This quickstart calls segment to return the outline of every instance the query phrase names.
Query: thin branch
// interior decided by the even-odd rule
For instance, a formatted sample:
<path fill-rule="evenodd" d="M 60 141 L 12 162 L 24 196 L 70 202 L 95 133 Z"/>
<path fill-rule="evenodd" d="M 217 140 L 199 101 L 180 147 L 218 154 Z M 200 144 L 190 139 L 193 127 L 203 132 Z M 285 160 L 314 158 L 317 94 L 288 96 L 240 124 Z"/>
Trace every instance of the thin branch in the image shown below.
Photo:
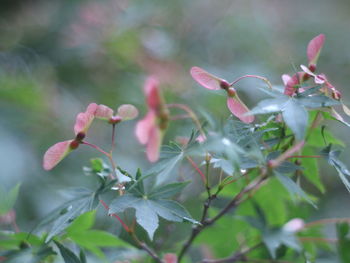
<path fill-rule="evenodd" d="M 184 255 L 191 246 L 194 240 L 202 230 L 213 224 L 218 220 L 230 210 L 234 208 L 244 201 L 243 197 L 248 193 L 259 188 L 266 179 L 267 171 L 266 169 L 263 169 L 260 176 L 255 180 L 248 185 L 239 192 L 226 207 L 221 210 L 216 216 L 210 219 L 205 219 L 208 208 L 204 207 L 201 224 L 193 227 L 192 232 L 188 240 L 184 244 L 181 250 L 178 257 L 178 262 L 180 263 Z M 216 195 L 212 195 L 214 196 L 216 197 Z"/>
<path fill-rule="evenodd" d="M 139 240 L 134 232 L 132 232 L 134 231 L 130 232 L 131 236 L 138 245 L 139 247 L 145 251 L 158 263 L 163 263 L 163 262 L 159 257 L 151 248 L 147 246 L 147 244 Z"/>
<path fill-rule="evenodd" d="M 205 201 L 203 210 L 200 223 L 202 224 L 200 225 L 194 226 L 192 229 L 192 230 L 191 234 L 189 238 L 183 246 L 181 250 L 180 251 L 178 258 L 178 262 L 180 262 L 182 258 L 185 254 L 192 244 L 197 235 L 206 227 L 205 222 L 207 219 L 208 210 L 209 210 L 211 203 L 211 201 L 215 199 L 216 198 L 216 194 L 212 194 L 214 195 L 209 195 L 206 201 Z"/>
<path fill-rule="evenodd" d="M 245 194 L 260 187 L 263 182 L 265 181 L 266 177 L 266 172 L 263 172 L 263 174 L 239 192 L 231 201 L 228 205 L 219 212 L 216 216 L 211 219 L 204 222 L 208 225 L 210 225 L 217 221 L 219 219 L 229 211 L 237 206 L 242 202 L 242 198 L 243 198 Z"/>
<path fill-rule="evenodd" d="M 254 250 L 258 248 L 263 244 L 261 243 L 258 244 L 253 246 L 249 248 L 244 249 L 235 253 L 231 256 L 226 258 L 213 260 L 207 259 L 205 259 L 201 262 L 204 263 L 232 263 L 236 262 L 245 258 L 246 254 L 247 254 Z"/>

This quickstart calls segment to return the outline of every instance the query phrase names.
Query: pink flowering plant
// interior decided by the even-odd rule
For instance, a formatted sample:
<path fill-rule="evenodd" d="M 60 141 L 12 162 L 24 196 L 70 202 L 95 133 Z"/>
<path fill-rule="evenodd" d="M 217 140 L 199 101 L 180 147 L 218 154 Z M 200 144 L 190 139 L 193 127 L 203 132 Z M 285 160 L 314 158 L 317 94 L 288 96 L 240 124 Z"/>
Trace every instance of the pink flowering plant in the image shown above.
<path fill-rule="evenodd" d="M 310 214 L 317 206 L 319 196 L 326 191 L 318 172 L 318 161 L 324 160 L 335 169 L 346 189 L 350 191 L 350 172 L 340 158 L 339 146 L 345 145 L 333 136 L 326 126 L 325 120 L 339 122 L 349 127 L 345 119 L 350 112 L 342 100 L 341 92 L 329 80 L 326 74 L 318 72 L 317 63 L 326 38 L 321 34 L 312 39 L 307 48 L 307 65 L 301 65 L 298 72 L 282 75 L 283 88 L 271 84 L 268 78 L 255 75 L 245 75 L 229 82 L 196 66 L 188 70 L 194 85 L 226 95 L 226 101 L 222 107 L 228 110 L 224 122 L 211 118 L 209 113 L 199 113 L 185 104 L 168 102 L 162 94 L 163 85 L 156 76 L 149 76 L 142 87 L 148 111 L 135 122 L 134 133 L 127 138 L 139 141 L 150 167 L 147 171 L 139 169 L 133 174 L 119 166 L 114 154 L 119 127 L 123 122 L 138 118 L 138 111 L 135 106 L 128 104 L 122 105 L 115 111 L 106 105 L 91 103 L 84 112 L 78 114 L 73 128 L 74 134 L 71 139 L 56 143 L 47 150 L 43 158 L 43 169 L 48 170 L 55 169 L 71 151 L 88 147 L 95 149 L 98 157 L 90 160 L 90 166 L 83 169 L 85 174 L 95 179 L 96 187 L 92 189 L 82 188 L 71 189 L 71 197 L 28 233 L 22 232 L 16 222 L 16 216 L 13 206 L 19 186 L 7 192 L 1 188 L 0 224 L 6 225 L 13 230 L 6 233 L 0 242 L 7 242 L 6 249 L 0 249 L 0 262 L 57 262 L 74 263 L 97 262 L 156 262 L 160 263 L 195 262 L 211 263 L 236 262 L 317 262 L 321 255 L 334 254 L 344 263 L 350 262 L 349 237 L 349 219 L 328 218 L 317 220 L 310 219 Z M 263 82 L 258 91 L 268 96 L 249 109 L 240 97 L 239 81 L 253 78 Z M 112 132 L 109 150 L 92 143 L 87 133 L 90 127 L 102 122 L 108 123 Z M 186 137 L 168 138 L 169 126 L 176 122 L 188 123 L 187 118 L 193 124 L 191 133 Z M 109 231 L 93 229 L 96 213 L 100 208 L 101 214 L 111 217 Z M 323 234 L 322 227 L 328 223 L 336 226 L 336 236 L 331 238 Z"/>

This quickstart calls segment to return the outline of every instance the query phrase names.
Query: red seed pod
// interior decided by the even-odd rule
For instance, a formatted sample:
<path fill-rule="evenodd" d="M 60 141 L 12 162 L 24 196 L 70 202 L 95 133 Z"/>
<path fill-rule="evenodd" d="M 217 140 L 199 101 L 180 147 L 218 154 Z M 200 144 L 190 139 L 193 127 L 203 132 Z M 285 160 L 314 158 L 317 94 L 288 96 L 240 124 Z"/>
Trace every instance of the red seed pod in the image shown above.
<path fill-rule="evenodd" d="M 220 80 L 220 87 L 225 90 L 229 89 L 231 85 L 230 86 L 230 82 L 229 84 L 226 80 Z"/>
<path fill-rule="evenodd" d="M 109 123 L 112 124 L 116 124 L 122 121 L 122 118 L 118 116 L 113 116 L 109 119 Z"/>
<path fill-rule="evenodd" d="M 80 143 L 81 142 L 77 140 L 73 140 L 70 144 L 69 146 L 71 150 L 72 149 L 73 150 L 78 148 Z"/>
<path fill-rule="evenodd" d="M 316 65 L 314 64 L 310 64 L 309 67 L 308 67 L 311 72 L 315 72 L 316 70 Z"/>
<path fill-rule="evenodd" d="M 83 132 L 79 132 L 76 136 L 75 140 L 79 141 L 80 142 L 85 138 L 86 134 Z"/>
<path fill-rule="evenodd" d="M 236 93 L 235 89 L 231 87 L 232 88 L 228 88 L 227 91 L 227 93 L 229 97 L 233 97 L 237 94 Z"/>

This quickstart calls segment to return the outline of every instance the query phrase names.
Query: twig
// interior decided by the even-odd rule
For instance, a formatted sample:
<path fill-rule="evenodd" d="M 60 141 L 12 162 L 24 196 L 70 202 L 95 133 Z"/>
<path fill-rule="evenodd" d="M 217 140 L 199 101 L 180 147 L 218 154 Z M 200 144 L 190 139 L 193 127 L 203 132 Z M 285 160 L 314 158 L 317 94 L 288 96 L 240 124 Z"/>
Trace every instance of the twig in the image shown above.
<path fill-rule="evenodd" d="M 178 262 L 180 263 L 182 258 L 187 251 L 189 249 L 197 235 L 206 227 L 205 222 L 207 218 L 208 211 L 210 207 L 211 201 L 215 199 L 216 198 L 216 194 L 212 194 L 214 195 L 209 195 L 206 201 L 205 201 L 203 210 L 200 223 L 202 224 L 200 225 L 194 226 L 192 229 L 192 230 L 191 234 L 189 238 L 183 246 L 181 250 L 180 251 L 178 258 Z"/>
<path fill-rule="evenodd" d="M 225 208 L 222 209 L 216 216 L 211 219 L 206 221 L 206 225 L 210 225 L 217 221 L 219 219 L 229 211 L 241 203 L 243 196 L 247 193 L 260 187 L 261 184 L 265 181 L 266 177 L 266 171 L 264 171 L 262 175 L 247 186 L 238 193 Z"/>
<path fill-rule="evenodd" d="M 253 246 L 249 248 L 244 249 L 235 253 L 231 256 L 226 258 L 213 260 L 209 259 L 205 259 L 201 262 L 204 263 L 233 263 L 238 261 L 244 258 L 246 254 L 247 254 L 253 250 L 254 250 L 262 245 L 262 243 L 260 243 L 258 244 Z"/>
<path fill-rule="evenodd" d="M 139 247 L 145 251 L 158 263 L 163 263 L 163 262 L 159 257 L 151 248 L 147 246 L 147 244 L 139 240 L 136 235 L 134 231 L 133 231 L 129 233 L 131 236 L 138 245 Z"/>
<path fill-rule="evenodd" d="M 204 207 L 201 224 L 193 227 L 192 232 L 188 240 L 184 244 L 179 254 L 178 258 L 178 262 L 180 263 L 184 255 L 190 247 L 195 239 L 202 230 L 209 226 L 213 224 L 229 211 L 239 205 L 243 200 L 245 194 L 260 187 L 265 180 L 266 179 L 267 171 L 266 169 L 263 169 L 261 175 L 255 180 L 240 191 L 225 208 L 224 208 L 214 217 L 210 219 L 205 219 L 210 203 L 207 203 L 208 207 L 205 205 Z M 216 195 L 212 195 L 214 196 L 216 197 Z"/>

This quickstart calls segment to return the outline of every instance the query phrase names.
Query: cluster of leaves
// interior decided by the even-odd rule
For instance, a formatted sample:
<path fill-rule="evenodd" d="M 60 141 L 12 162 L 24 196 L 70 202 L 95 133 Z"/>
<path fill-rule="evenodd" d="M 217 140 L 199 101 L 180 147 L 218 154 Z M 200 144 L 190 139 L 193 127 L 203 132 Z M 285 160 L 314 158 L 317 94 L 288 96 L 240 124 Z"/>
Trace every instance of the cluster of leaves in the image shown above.
<path fill-rule="evenodd" d="M 194 66 L 190 73 L 198 83 L 208 89 L 217 90 L 223 89 L 227 94 L 227 105 L 233 116 L 224 121 L 214 119 L 205 113 L 202 124 L 195 113 L 183 104 L 165 104 L 158 89 L 159 83 L 153 77 L 148 79 L 145 85 L 148 113 L 136 126 L 135 133 L 140 142 L 146 145 L 146 153 L 149 160 L 156 163 L 143 174 L 139 168 L 134 176 L 117 165 L 113 161 L 114 131 L 120 121 L 136 117 L 137 110 L 130 105 L 119 108 L 117 116 L 113 116 L 113 110 L 104 105 L 90 104 L 85 112 L 78 114 L 75 127 L 75 139 L 59 143 L 51 147 L 44 156 L 44 168 L 50 170 L 70 152 L 81 144 L 93 147 L 108 159 L 109 165 L 101 159 L 92 159 L 90 166 L 83 169 L 85 176 L 92 176 L 97 181 L 95 189 L 79 188 L 69 189 L 70 199 L 53 211 L 29 233 L 1 232 L 0 247 L 0 262 L 53 262 L 59 252 L 65 263 L 85 263 L 93 254 L 103 261 L 113 257 L 111 250 L 101 250 L 107 247 L 119 247 L 118 259 L 140 260 L 145 254 L 124 257 L 126 251 L 133 251 L 134 246 L 145 252 L 156 262 L 193 262 L 199 258 L 205 262 L 232 262 L 261 260 L 271 262 L 278 260 L 297 262 L 315 262 L 320 251 L 331 251 L 314 242 L 310 245 L 303 242 L 309 239 L 325 240 L 319 230 L 314 228 L 319 222 L 307 222 L 308 208 L 317 206 L 317 198 L 309 193 L 304 185 L 310 185 L 322 192 L 326 191 L 319 176 L 317 159 L 323 157 L 335 168 L 346 188 L 350 191 L 349 171 L 339 157 L 340 152 L 332 149 L 332 145 L 344 145 L 323 126 L 323 120 L 337 120 L 346 124 L 336 113 L 333 107 L 343 104 L 338 96 L 329 96 L 328 91 L 339 94 L 323 75 L 313 74 L 324 39 L 321 35 L 311 41 L 308 48 L 309 66 L 291 77 L 284 75 L 285 89 L 281 90 L 271 85 L 266 78 L 248 75 L 230 83 Z M 186 111 L 197 127 L 187 139 L 160 147 L 171 116 L 171 107 L 176 107 Z M 271 97 L 261 101 L 251 110 L 240 100 L 233 85 L 246 76 L 263 80 L 269 87 L 260 89 Z M 107 120 L 113 128 L 112 150 L 107 152 L 85 140 L 86 132 L 95 117 Z M 106 231 L 92 229 L 95 221 L 96 211 L 99 207 L 118 222 L 118 236 Z M 348 225 L 338 225 L 338 249 L 341 260 L 348 262 L 349 256 L 345 249 L 348 243 Z M 0 215 L 7 213 L 12 209 L 18 190 L 18 185 L 8 194 L 0 193 L 6 201 L 1 203 Z M 227 257 L 219 260 L 207 259 L 194 247 L 205 241 L 217 257 Z M 199 194 L 199 198 L 187 198 L 183 193 L 188 189 Z M 194 217 L 185 207 L 188 202 L 195 202 Z M 307 79 L 314 80 L 317 85 L 306 86 Z M 194 178 L 198 175 L 203 184 L 198 187 Z M 179 235 L 177 229 L 185 230 L 186 235 Z M 162 231 L 164 220 L 169 227 Z M 169 245 L 162 241 L 174 238 Z M 230 242 L 230 246 L 221 246 L 226 242 Z M 178 253 L 164 254 L 169 251 Z"/>

